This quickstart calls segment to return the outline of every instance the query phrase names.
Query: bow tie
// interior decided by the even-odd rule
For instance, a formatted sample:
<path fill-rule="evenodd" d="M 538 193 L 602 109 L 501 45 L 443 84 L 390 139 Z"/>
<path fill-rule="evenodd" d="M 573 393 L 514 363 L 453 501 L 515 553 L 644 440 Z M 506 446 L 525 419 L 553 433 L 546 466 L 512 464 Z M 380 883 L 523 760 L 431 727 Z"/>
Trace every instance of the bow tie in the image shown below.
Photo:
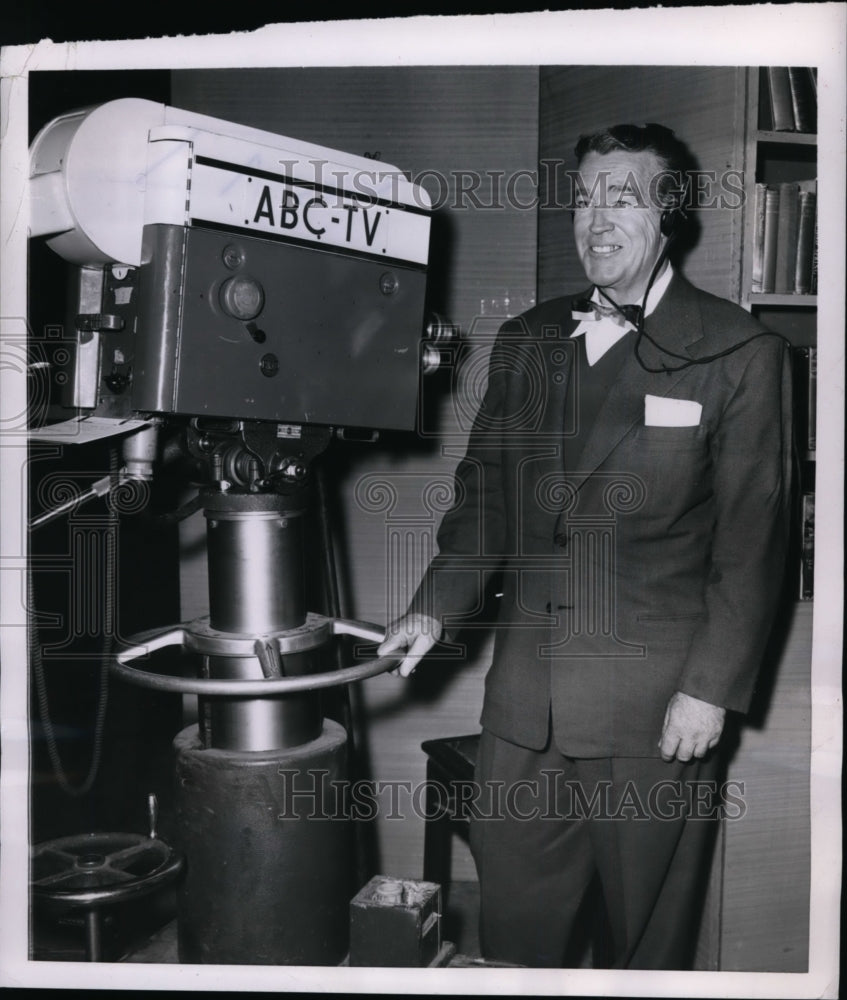
<path fill-rule="evenodd" d="M 576 321 L 581 322 L 608 319 L 622 328 L 629 323 L 637 329 L 640 324 L 642 316 L 642 308 L 638 305 L 623 305 L 619 307 L 596 302 L 588 299 L 579 299 L 572 302 L 572 318 Z"/>

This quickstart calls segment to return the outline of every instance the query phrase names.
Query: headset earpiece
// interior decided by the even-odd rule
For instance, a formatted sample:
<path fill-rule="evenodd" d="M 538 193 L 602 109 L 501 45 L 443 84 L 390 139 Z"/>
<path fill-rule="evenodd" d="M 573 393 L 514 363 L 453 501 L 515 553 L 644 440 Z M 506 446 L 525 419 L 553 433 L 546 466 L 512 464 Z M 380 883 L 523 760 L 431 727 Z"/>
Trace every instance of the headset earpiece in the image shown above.
<path fill-rule="evenodd" d="M 687 187 L 687 183 L 682 183 L 679 188 L 668 191 L 665 196 L 670 199 L 669 206 L 663 210 L 660 219 L 660 231 L 663 236 L 672 239 L 679 236 L 687 220 L 687 214 L 684 206 Z"/>
<path fill-rule="evenodd" d="M 687 217 L 683 208 L 679 206 L 663 211 L 660 218 L 660 231 L 662 235 L 670 239 L 679 235 Z"/>

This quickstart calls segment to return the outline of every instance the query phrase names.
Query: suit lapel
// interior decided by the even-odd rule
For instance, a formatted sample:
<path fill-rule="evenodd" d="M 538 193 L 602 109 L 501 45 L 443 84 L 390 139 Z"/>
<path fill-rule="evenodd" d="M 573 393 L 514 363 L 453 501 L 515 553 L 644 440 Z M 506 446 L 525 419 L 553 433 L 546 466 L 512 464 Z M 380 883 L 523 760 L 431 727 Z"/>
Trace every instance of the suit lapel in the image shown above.
<path fill-rule="evenodd" d="M 570 336 L 576 324 L 571 317 L 571 298 L 564 298 L 550 302 L 551 308 L 534 330 L 534 349 L 542 367 L 544 395 L 538 421 L 527 444 L 531 453 L 536 456 L 532 461 L 531 472 L 534 482 L 534 491 L 547 495 L 548 490 L 555 494 L 556 484 L 560 483 L 564 472 L 563 445 L 563 425 L 568 403 L 568 387 L 570 371 L 574 363 L 574 342 Z M 543 504 L 538 511 L 534 529 L 540 539 L 548 539 L 559 516 L 555 503 Z"/>
<path fill-rule="evenodd" d="M 644 419 L 645 394 L 668 395 L 688 370 L 666 372 L 648 372 L 630 351 L 612 388 L 602 406 L 581 453 L 575 470 L 568 477 L 573 487 L 578 489 L 587 477 L 601 465 L 630 431 Z M 685 358 L 695 356 L 687 349 L 703 337 L 699 311 L 692 287 L 679 275 L 675 275 L 660 303 L 646 321 L 646 329 L 664 348 Z M 685 362 L 659 351 L 642 337 L 639 353 L 646 367 L 660 369 L 666 366 L 672 370 Z"/>

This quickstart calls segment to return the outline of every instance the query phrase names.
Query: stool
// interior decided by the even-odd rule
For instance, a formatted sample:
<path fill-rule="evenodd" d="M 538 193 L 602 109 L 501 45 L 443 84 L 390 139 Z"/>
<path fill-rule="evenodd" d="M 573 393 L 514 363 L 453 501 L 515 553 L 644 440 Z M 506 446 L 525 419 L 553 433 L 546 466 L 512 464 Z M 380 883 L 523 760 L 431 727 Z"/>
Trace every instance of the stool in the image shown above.
<path fill-rule="evenodd" d="M 456 783 L 468 783 L 473 779 L 478 751 L 480 734 L 470 735 L 424 741 L 421 746 L 427 757 L 426 779 L 427 783 L 425 832 L 424 837 L 424 880 L 438 883 L 445 889 L 449 886 L 451 871 L 451 834 L 456 831 L 466 836 L 468 824 L 466 818 L 456 814 Z M 441 787 L 447 790 L 447 801 L 441 793 Z"/>

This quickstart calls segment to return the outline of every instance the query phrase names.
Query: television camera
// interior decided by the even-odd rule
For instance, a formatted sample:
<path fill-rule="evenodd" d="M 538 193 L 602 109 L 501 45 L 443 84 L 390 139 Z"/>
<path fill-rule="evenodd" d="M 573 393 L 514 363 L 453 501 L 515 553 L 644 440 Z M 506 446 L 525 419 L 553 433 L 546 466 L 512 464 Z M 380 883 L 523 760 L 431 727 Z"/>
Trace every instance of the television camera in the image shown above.
<path fill-rule="evenodd" d="M 340 963 L 346 952 L 351 865 L 349 825 L 282 819 L 278 774 L 298 775 L 320 798 L 346 775 L 346 732 L 322 713 L 317 691 L 384 672 L 397 661 L 381 659 L 327 670 L 325 651 L 336 634 L 378 641 L 383 633 L 372 625 L 311 613 L 304 598 L 304 516 L 313 501 L 312 463 L 332 439 L 355 431 L 414 430 L 421 369 L 433 370 L 449 326 L 436 318 L 425 329 L 424 310 L 431 210 L 426 192 L 390 165 L 153 102 L 128 98 L 59 116 L 39 131 L 31 147 L 31 231 L 74 267 L 75 335 L 61 403 L 73 417 L 32 431 L 47 440 L 86 440 L 91 428 L 122 436 L 123 463 L 117 483 L 152 477 L 164 427 L 178 426 L 202 481 L 194 506 L 206 518 L 209 573 L 209 616 L 136 635 L 116 652 L 112 671 L 130 683 L 199 697 L 199 722 L 176 736 L 176 826 L 186 862 L 177 893 L 180 961 L 320 965 Z M 174 676 L 145 668 L 152 653 L 178 646 L 202 662 L 200 676 Z M 32 519 L 34 528 L 68 509 L 61 505 Z M 117 482 L 106 476 L 88 494 L 101 495 Z"/>

